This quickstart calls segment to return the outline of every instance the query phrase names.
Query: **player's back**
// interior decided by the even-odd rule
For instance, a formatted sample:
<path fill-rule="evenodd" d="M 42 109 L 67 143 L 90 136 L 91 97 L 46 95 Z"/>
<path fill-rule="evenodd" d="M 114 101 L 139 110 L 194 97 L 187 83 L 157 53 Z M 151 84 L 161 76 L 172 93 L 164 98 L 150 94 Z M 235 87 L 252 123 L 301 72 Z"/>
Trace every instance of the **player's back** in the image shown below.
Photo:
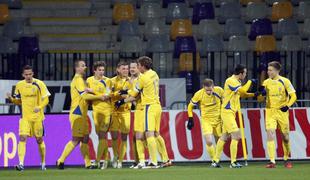
<path fill-rule="evenodd" d="M 138 82 L 143 84 L 142 88 L 143 87 L 141 95 L 142 104 L 144 105 L 149 104 L 160 104 L 159 97 L 159 78 L 156 72 L 150 69 L 142 74 Z"/>
<path fill-rule="evenodd" d="M 241 83 L 234 75 L 230 77 L 225 81 L 222 105 L 222 109 L 231 110 L 236 112 L 239 108 L 240 110 L 240 93 L 239 95 L 238 89 L 241 88 Z"/>
<path fill-rule="evenodd" d="M 278 78 L 273 79 L 269 78 L 264 81 L 263 84 L 267 93 L 266 106 L 268 108 L 274 108 L 278 109 L 281 107 L 286 105 L 289 97 L 288 94 L 295 92 L 295 90 L 291 83 L 289 79 L 286 78 L 281 76 L 276 77 Z"/>
<path fill-rule="evenodd" d="M 80 96 L 84 93 L 85 93 L 86 84 L 82 76 L 83 75 L 76 74 L 72 80 L 71 84 L 70 84 L 71 102 L 70 113 L 77 115 L 85 116 L 87 115 L 88 105 L 86 101 Z"/>

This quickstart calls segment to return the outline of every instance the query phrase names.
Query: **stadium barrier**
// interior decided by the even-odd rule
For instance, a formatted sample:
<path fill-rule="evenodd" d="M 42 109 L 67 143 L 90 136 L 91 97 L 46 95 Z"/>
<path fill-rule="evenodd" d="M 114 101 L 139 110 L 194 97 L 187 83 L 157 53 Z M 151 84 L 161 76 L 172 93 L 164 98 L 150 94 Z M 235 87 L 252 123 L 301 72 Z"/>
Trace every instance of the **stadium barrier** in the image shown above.
<path fill-rule="evenodd" d="M 210 161 L 205 148 L 205 141 L 202 134 L 199 119 L 199 111 L 194 111 L 194 117 L 195 125 L 192 131 L 186 130 L 187 112 L 179 110 L 170 110 L 162 112 L 161 128 L 160 132 L 165 140 L 169 157 L 173 160 L 179 162 Z M 68 114 L 47 114 L 44 123 L 45 130 L 46 156 L 46 161 L 47 165 L 54 165 L 56 160 L 60 155 L 65 145 L 71 138 L 70 124 L 68 118 Z M 242 109 L 244 119 L 245 133 L 248 156 L 248 160 L 266 160 L 267 156 L 266 141 L 266 133 L 264 129 L 264 109 Z M 310 108 L 295 108 L 290 110 L 289 118 L 290 122 L 291 158 L 295 160 L 298 159 L 310 159 Z M 0 167 L 9 167 L 18 164 L 18 155 L 17 151 L 19 115 L 0 115 Z M 40 164 L 40 159 L 37 145 L 33 137 L 27 141 L 27 148 L 25 162 L 25 166 L 36 166 Z M 94 160 L 98 143 L 97 135 L 95 134 L 94 123 L 92 119 L 92 113 L 90 110 L 88 114 L 90 126 L 90 138 L 89 145 L 91 158 Z M 66 161 L 66 165 L 80 165 L 84 163 L 80 153 L 80 149 L 76 148 Z M 131 130 L 128 143 L 128 150 L 126 154 L 126 161 L 133 161 L 133 153 L 131 144 L 132 138 L 132 133 L 133 126 Z M 283 155 L 283 151 L 280 139 L 282 138 L 277 131 L 277 152 L 277 156 L 280 160 Z M 227 142 L 221 160 L 228 160 L 230 155 L 229 150 L 229 145 Z M 242 153 L 241 142 L 239 142 L 238 155 L 239 160 L 243 157 Z M 111 138 L 109 134 L 109 153 L 113 158 L 113 152 L 111 148 Z M 133 112 L 130 120 L 133 122 Z"/>

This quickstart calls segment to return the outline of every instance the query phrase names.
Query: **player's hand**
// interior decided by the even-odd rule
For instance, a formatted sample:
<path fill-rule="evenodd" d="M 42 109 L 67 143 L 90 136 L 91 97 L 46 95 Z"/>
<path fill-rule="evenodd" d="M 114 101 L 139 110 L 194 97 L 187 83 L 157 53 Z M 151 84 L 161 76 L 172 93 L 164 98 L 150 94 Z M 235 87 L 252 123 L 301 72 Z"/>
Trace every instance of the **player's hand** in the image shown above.
<path fill-rule="evenodd" d="M 115 104 L 114 104 L 117 109 L 122 105 L 126 103 L 125 102 L 124 99 L 122 99 L 120 100 L 115 102 Z"/>
<path fill-rule="evenodd" d="M 266 96 L 266 91 L 264 86 L 260 86 L 258 90 L 261 94 L 262 96 Z"/>
<path fill-rule="evenodd" d="M 128 93 L 128 89 L 124 90 L 120 90 L 119 92 L 119 95 L 127 95 Z"/>
<path fill-rule="evenodd" d="M 85 88 L 85 92 L 88 93 L 94 93 L 93 89 L 89 88 Z"/>
<path fill-rule="evenodd" d="M 194 124 L 193 117 L 189 117 L 187 125 L 187 129 L 190 130 L 194 127 Z"/>
<path fill-rule="evenodd" d="M 102 101 L 105 101 L 109 99 L 110 97 L 106 95 L 104 95 L 100 97 L 101 102 Z"/>
<path fill-rule="evenodd" d="M 254 93 L 254 98 L 257 98 L 261 93 L 258 91 Z"/>
<path fill-rule="evenodd" d="M 36 113 L 40 112 L 41 108 L 39 107 L 35 107 L 34 110 L 35 114 Z"/>
<path fill-rule="evenodd" d="M 284 106 L 279 109 L 283 112 L 287 112 L 289 109 L 289 107 L 288 106 Z"/>

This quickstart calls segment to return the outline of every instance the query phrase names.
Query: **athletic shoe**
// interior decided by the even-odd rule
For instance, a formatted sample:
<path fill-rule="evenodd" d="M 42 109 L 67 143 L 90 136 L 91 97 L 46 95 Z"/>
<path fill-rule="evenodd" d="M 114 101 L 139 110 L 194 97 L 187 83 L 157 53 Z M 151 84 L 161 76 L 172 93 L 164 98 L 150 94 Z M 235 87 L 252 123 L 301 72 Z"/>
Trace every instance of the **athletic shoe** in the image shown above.
<path fill-rule="evenodd" d="M 132 168 L 135 169 L 144 169 L 146 167 L 145 163 L 143 163 L 139 162 L 135 167 Z"/>
<path fill-rule="evenodd" d="M 46 171 L 47 169 L 45 165 L 46 164 L 41 164 L 41 168 L 39 168 L 43 171 Z"/>
<path fill-rule="evenodd" d="M 289 168 L 289 169 L 293 167 L 291 162 L 287 160 L 285 161 L 284 162 L 284 166 L 285 168 Z"/>
<path fill-rule="evenodd" d="M 103 161 L 100 167 L 102 167 L 99 169 L 103 170 L 108 168 L 108 161 Z"/>
<path fill-rule="evenodd" d="M 128 168 L 132 169 L 139 164 L 136 162 L 135 162 Z"/>
<path fill-rule="evenodd" d="M 112 166 L 113 168 L 117 168 L 118 164 L 117 159 L 115 156 L 112 161 Z"/>
<path fill-rule="evenodd" d="M 238 162 L 236 161 L 230 164 L 230 168 L 242 168 L 243 166 Z"/>
<path fill-rule="evenodd" d="M 94 165 L 91 165 L 84 168 L 88 169 L 97 169 L 98 167 Z"/>
<path fill-rule="evenodd" d="M 117 169 L 121 169 L 122 167 L 122 162 L 118 161 L 117 164 Z"/>
<path fill-rule="evenodd" d="M 15 168 L 17 171 L 24 171 L 24 165 L 20 164 L 18 165 L 16 165 Z"/>
<path fill-rule="evenodd" d="M 64 164 L 65 163 L 56 161 L 56 167 L 61 170 L 65 169 L 64 168 Z"/>
<path fill-rule="evenodd" d="M 146 166 L 142 168 L 145 169 L 157 169 L 161 167 L 152 163 L 150 163 Z"/>
<path fill-rule="evenodd" d="M 160 167 L 164 168 L 167 167 L 172 166 L 172 161 L 171 160 L 167 160 L 166 162 L 161 163 Z"/>
<path fill-rule="evenodd" d="M 222 168 L 222 167 L 219 163 L 218 161 L 218 163 L 214 161 L 213 160 L 210 166 L 212 168 Z"/>
<path fill-rule="evenodd" d="M 276 164 L 272 162 L 270 162 L 264 167 L 269 168 L 276 168 Z"/>

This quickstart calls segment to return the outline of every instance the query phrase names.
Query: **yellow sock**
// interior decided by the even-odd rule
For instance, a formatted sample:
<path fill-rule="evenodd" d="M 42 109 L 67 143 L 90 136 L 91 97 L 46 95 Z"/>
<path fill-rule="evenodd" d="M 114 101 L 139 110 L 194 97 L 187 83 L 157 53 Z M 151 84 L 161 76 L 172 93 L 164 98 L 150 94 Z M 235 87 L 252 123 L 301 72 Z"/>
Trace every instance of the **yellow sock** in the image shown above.
<path fill-rule="evenodd" d="M 147 140 L 148 148 L 150 156 L 151 162 L 155 165 L 157 165 L 157 146 L 156 142 L 155 137 L 151 136 L 153 137 L 148 137 Z"/>
<path fill-rule="evenodd" d="M 19 163 L 23 165 L 24 163 L 24 159 L 26 151 L 26 142 L 24 141 L 19 141 L 18 148 Z"/>
<path fill-rule="evenodd" d="M 119 161 L 122 162 L 125 156 L 127 149 L 127 141 L 121 141 L 120 150 L 119 157 Z"/>
<path fill-rule="evenodd" d="M 85 167 L 87 167 L 91 165 L 91 163 L 89 155 L 89 148 L 87 143 L 81 143 L 80 149 L 85 162 Z"/>
<path fill-rule="evenodd" d="M 113 154 L 115 158 L 118 158 L 118 140 L 112 140 L 112 144 Z"/>
<path fill-rule="evenodd" d="M 165 142 L 163 138 L 160 135 L 156 137 L 157 148 L 163 162 L 165 162 L 169 160 L 169 159 L 166 148 Z"/>
<path fill-rule="evenodd" d="M 268 154 L 271 162 L 275 163 L 275 143 L 272 139 L 272 141 L 267 141 L 267 144 Z"/>
<path fill-rule="evenodd" d="M 230 148 L 231 162 L 232 163 L 236 161 L 237 154 L 238 144 L 238 140 L 232 139 L 231 141 Z"/>
<path fill-rule="evenodd" d="M 139 162 L 137 151 L 136 141 L 135 138 L 132 142 L 132 146 L 131 146 L 133 151 L 134 157 L 135 162 Z"/>
<path fill-rule="evenodd" d="M 69 141 L 66 145 L 63 151 L 61 156 L 58 160 L 58 162 L 62 162 L 63 163 L 67 157 L 73 150 L 75 147 L 75 146 L 72 141 Z"/>
<path fill-rule="evenodd" d="M 212 144 L 210 147 L 207 143 L 206 148 L 206 149 L 209 155 L 211 160 L 214 161 L 215 157 L 215 148 Z"/>
<path fill-rule="evenodd" d="M 101 159 L 103 155 L 104 151 L 103 143 L 103 139 L 99 139 L 99 141 L 97 151 L 96 161 L 97 163 L 100 162 Z"/>
<path fill-rule="evenodd" d="M 217 141 L 215 156 L 214 161 L 216 161 L 218 163 L 220 161 L 221 155 L 223 151 L 225 143 L 226 142 L 220 139 Z"/>
<path fill-rule="evenodd" d="M 136 148 L 139 162 L 144 163 L 145 161 L 145 157 L 144 150 L 145 150 L 144 146 L 144 142 L 141 140 L 136 140 Z"/>
<path fill-rule="evenodd" d="M 108 145 L 108 143 L 106 139 L 102 139 L 103 147 L 103 152 L 104 160 L 107 160 L 105 161 L 109 160 Z"/>
<path fill-rule="evenodd" d="M 288 160 L 290 152 L 290 142 L 287 142 L 287 143 L 283 141 L 282 143 L 284 154 L 283 160 L 284 158 L 284 160 Z"/>
<path fill-rule="evenodd" d="M 44 164 L 45 164 L 46 149 L 46 147 L 44 141 L 40 144 L 38 144 L 40 154 L 41 158 L 41 163 Z"/>

